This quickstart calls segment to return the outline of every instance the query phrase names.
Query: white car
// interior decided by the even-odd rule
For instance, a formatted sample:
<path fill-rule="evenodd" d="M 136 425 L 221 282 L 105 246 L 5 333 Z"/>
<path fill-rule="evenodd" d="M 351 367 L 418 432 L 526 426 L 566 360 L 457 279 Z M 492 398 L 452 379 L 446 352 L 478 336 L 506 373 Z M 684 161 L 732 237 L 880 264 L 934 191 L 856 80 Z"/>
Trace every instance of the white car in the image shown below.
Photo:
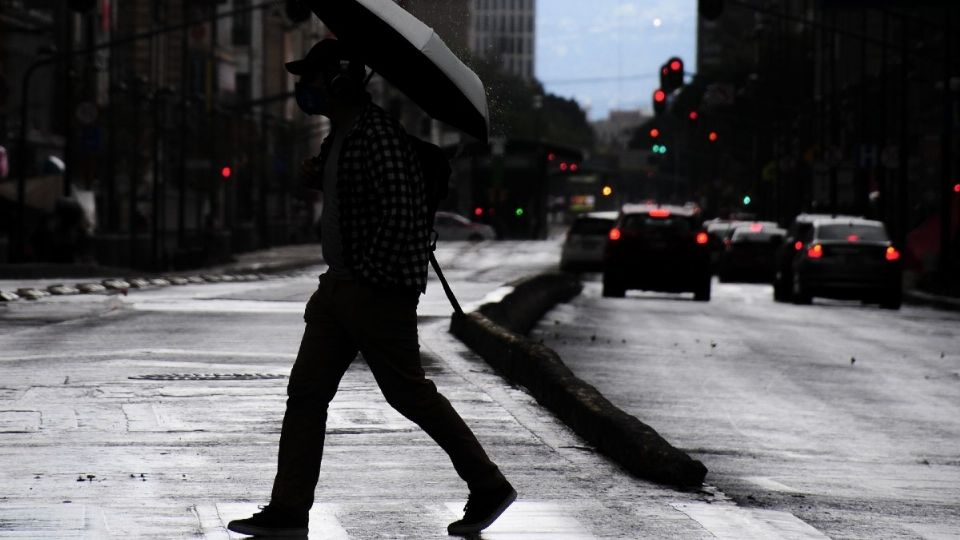
<path fill-rule="evenodd" d="M 579 216 L 575 219 L 568 232 L 561 251 L 560 267 L 561 271 L 603 271 L 604 253 L 608 235 L 618 216 L 618 212 L 590 212 Z"/>
<path fill-rule="evenodd" d="M 438 234 L 438 240 L 442 241 L 457 240 L 466 240 L 473 241 L 492 240 L 496 239 L 496 234 L 493 228 L 485 224 L 475 223 L 464 217 L 455 213 L 444 211 L 436 211 L 435 218 L 434 228 Z"/>

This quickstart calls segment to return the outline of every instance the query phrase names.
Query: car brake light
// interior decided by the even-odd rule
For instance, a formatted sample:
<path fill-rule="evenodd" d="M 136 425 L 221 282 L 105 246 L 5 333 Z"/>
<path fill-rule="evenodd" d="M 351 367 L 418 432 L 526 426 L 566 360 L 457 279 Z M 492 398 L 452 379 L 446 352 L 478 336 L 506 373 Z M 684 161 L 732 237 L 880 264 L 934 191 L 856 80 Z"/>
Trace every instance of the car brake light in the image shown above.
<path fill-rule="evenodd" d="M 620 239 L 622 235 L 620 230 L 618 228 L 614 228 L 609 231 L 609 239 L 613 241 L 616 241 Z"/>
<path fill-rule="evenodd" d="M 886 251 L 885 257 L 887 261 L 896 261 L 900 259 L 900 253 L 897 249 L 892 246 L 889 246 Z"/>
<path fill-rule="evenodd" d="M 794 245 L 795 250 L 798 251 L 802 250 L 802 249 L 804 245 L 802 241 L 796 241 Z"/>
<path fill-rule="evenodd" d="M 696 243 L 700 245 L 704 245 L 708 243 L 709 239 L 708 233 L 704 232 L 699 232 L 696 236 Z"/>
<path fill-rule="evenodd" d="M 665 218 L 670 217 L 671 213 L 670 210 L 662 209 L 652 209 L 649 213 L 650 217 L 659 218 Z"/>
<path fill-rule="evenodd" d="M 812 259 L 818 259 L 822 258 L 823 254 L 823 248 L 821 244 L 816 244 L 810 248 L 807 252 L 808 257 Z"/>
<path fill-rule="evenodd" d="M 751 224 L 750 228 L 751 232 L 761 232 L 763 229 L 763 225 L 759 223 L 753 223 L 755 224 Z"/>
<path fill-rule="evenodd" d="M 859 241 L 859 236 L 855 234 L 852 234 L 847 236 L 847 240 L 850 242 L 855 242 Z"/>

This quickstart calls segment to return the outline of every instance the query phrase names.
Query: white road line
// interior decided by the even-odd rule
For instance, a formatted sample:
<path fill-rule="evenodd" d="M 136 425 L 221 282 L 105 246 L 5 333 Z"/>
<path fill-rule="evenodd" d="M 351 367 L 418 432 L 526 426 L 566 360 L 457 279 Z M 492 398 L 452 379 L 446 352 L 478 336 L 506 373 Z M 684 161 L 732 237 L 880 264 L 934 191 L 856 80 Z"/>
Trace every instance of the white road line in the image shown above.
<path fill-rule="evenodd" d="M 798 490 L 772 479 L 768 477 L 744 477 L 745 480 L 754 484 L 766 490 L 785 493 L 798 493 Z"/>
<path fill-rule="evenodd" d="M 676 503 L 672 506 L 696 521 L 717 538 L 721 540 L 821 540 L 829 538 L 792 514 L 778 511 L 742 508 L 728 503 L 712 504 L 696 502 L 698 503 Z"/>
<path fill-rule="evenodd" d="M 309 513 L 309 538 L 313 539 L 334 540 L 349 540 L 350 536 L 340 524 L 337 516 L 338 505 L 322 504 L 315 504 Z M 207 538 L 250 538 L 245 536 L 229 533 L 225 536 L 213 536 L 221 531 L 226 531 L 226 526 L 231 520 L 246 518 L 259 511 L 257 503 L 216 503 L 217 520 L 209 519 L 200 519 L 203 526 L 202 534 Z M 203 512 L 209 512 L 209 508 L 203 508 Z M 197 507 L 198 514 L 202 507 Z"/>
<path fill-rule="evenodd" d="M 512 505 L 491 527 L 483 531 L 482 536 L 485 540 L 508 540 L 512 539 L 533 540 L 590 540 L 596 538 L 571 516 L 571 509 L 561 504 L 538 501 L 518 501 Z M 462 518 L 463 502 L 449 502 L 444 505 L 451 515 Z"/>

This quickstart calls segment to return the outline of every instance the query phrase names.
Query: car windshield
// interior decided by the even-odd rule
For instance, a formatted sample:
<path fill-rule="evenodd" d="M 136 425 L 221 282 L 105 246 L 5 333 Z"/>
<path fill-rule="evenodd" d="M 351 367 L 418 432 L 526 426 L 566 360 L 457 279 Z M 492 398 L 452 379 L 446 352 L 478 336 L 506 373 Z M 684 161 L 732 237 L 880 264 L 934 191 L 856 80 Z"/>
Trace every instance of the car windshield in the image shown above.
<path fill-rule="evenodd" d="M 888 241 L 889 239 L 883 227 L 874 225 L 848 223 L 850 224 L 832 224 L 820 226 L 817 235 L 818 239 L 827 240 L 847 240 L 855 236 L 857 240 L 864 241 Z"/>
<path fill-rule="evenodd" d="M 770 242 L 774 239 L 782 239 L 785 232 L 779 229 L 766 230 L 758 232 L 751 231 L 748 229 L 738 229 L 734 234 L 732 238 L 732 242 L 737 243 L 749 242 L 754 243 Z"/>
<path fill-rule="evenodd" d="M 651 232 L 658 231 L 674 233 L 679 233 L 686 232 L 691 230 L 691 224 L 689 218 L 674 215 L 666 217 L 654 217 L 647 214 L 632 214 L 624 217 L 622 225 L 622 228 L 629 231 L 646 231 Z"/>
<path fill-rule="evenodd" d="M 614 224 L 612 220 L 596 218 L 580 218 L 574 222 L 569 233 L 577 235 L 602 236 L 606 236 Z"/>

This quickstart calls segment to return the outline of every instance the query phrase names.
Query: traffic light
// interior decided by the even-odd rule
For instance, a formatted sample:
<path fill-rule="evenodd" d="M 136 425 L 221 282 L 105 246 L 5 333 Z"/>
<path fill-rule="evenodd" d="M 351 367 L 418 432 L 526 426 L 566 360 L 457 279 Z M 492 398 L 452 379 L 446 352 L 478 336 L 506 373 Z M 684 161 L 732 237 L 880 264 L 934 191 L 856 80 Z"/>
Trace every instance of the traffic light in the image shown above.
<path fill-rule="evenodd" d="M 666 92 L 662 89 L 659 88 L 654 91 L 653 96 L 653 108 L 656 115 L 662 114 L 666 108 Z"/>
<path fill-rule="evenodd" d="M 655 139 L 659 138 L 660 134 L 660 130 L 657 128 L 651 128 L 649 132 L 649 135 L 651 139 Z"/>
<path fill-rule="evenodd" d="M 752 199 L 749 195 L 745 195 L 742 200 L 744 206 L 748 206 L 751 204 L 752 200 Z"/>
<path fill-rule="evenodd" d="M 518 207 L 515 211 L 515 215 L 518 217 L 522 217 L 524 214 L 525 213 L 523 208 L 522 207 Z"/>
<path fill-rule="evenodd" d="M 715 131 L 710 131 L 708 135 L 708 139 L 711 143 L 716 142 L 718 141 L 719 137 L 718 133 Z"/>
<path fill-rule="evenodd" d="M 230 179 L 233 173 L 232 167 L 228 166 L 224 166 L 223 168 L 222 166 L 220 173 L 222 181 L 226 181 Z"/>
<path fill-rule="evenodd" d="M 601 191 L 602 195 L 606 197 L 610 197 L 613 193 L 613 188 L 608 185 L 603 186 L 603 187 Z"/>
<path fill-rule="evenodd" d="M 98 0 L 68 0 L 68 5 L 69 9 L 75 12 L 83 13 L 87 12 L 96 6 Z"/>
<path fill-rule="evenodd" d="M 302 0 L 286 0 L 285 9 L 287 18 L 292 22 L 296 24 L 301 23 L 310 18 L 311 12 L 306 3 Z"/>
<path fill-rule="evenodd" d="M 724 4 L 724 0 L 699 0 L 698 9 L 700 16 L 707 20 L 714 20 L 720 17 L 723 11 Z"/>
<path fill-rule="evenodd" d="M 655 154 L 665 154 L 667 153 L 667 149 L 666 145 L 658 144 L 654 144 L 652 148 L 652 152 Z"/>
<path fill-rule="evenodd" d="M 661 86 L 668 92 L 670 92 L 683 86 L 684 68 L 684 63 L 679 57 L 672 57 L 665 65 L 667 72 L 665 78 L 666 84 Z"/>
<path fill-rule="evenodd" d="M 699 112 L 695 110 L 691 110 L 688 114 L 688 118 L 690 121 L 694 121 L 698 120 L 699 116 Z"/>

